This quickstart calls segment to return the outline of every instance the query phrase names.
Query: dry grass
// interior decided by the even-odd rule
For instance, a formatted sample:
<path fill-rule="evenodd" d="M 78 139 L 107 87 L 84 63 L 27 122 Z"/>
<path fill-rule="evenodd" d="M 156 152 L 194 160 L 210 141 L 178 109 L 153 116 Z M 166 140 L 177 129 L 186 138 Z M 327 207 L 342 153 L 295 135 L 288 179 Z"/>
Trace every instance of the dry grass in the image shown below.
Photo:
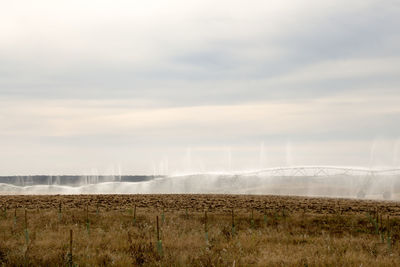
<path fill-rule="evenodd" d="M 65 266 L 69 264 L 69 230 L 73 230 L 72 264 L 76 266 L 135 266 L 139 265 L 154 266 L 326 266 L 400 266 L 400 208 L 396 202 L 382 202 L 269 196 L 173 195 L 102 195 L 95 196 L 1 196 L 2 210 L 0 216 L 0 264 L 7 266 Z M 159 216 L 162 251 L 157 248 L 156 216 Z M 24 212 L 26 207 L 29 239 L 26 240 Z M 208 241 L 205 234 L 204 209 L 207 209 Z M 235 230 L 232 234 L 232 207 L 234 211 Z M 61 217 L 58 210 L 60 201 L 62 205 Z M 135 222 L 133 209 L 137 206 Z M 85 211 L 87 204 L 89 209 L 88 216 Z M 376 217 L 383 217 L 375 224 Z M 14 219 L 15 207 L 18 213 Z M 375 214 L 377 208 L 380 215 Z"/>

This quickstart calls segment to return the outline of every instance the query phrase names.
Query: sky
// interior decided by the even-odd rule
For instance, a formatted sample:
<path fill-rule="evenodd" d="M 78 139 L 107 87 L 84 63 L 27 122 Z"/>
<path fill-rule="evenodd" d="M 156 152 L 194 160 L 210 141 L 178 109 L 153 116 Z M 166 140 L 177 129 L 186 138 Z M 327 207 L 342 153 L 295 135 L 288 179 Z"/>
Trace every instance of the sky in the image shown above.
<path fill-rule="evenodd" d="M 2 3 L 0 10 L 0 175 L 39 174 L 171 174 L 187 172 L 230 171 L 286 166 L 317 165 L 359 166 L 367 168 L 400 167 L 400 2 L 396 0 L 325 0 L 262 0 L 242 1 L 237 0 L 101 1 L 51 0 L 26 1 L 16 0 Z"/>

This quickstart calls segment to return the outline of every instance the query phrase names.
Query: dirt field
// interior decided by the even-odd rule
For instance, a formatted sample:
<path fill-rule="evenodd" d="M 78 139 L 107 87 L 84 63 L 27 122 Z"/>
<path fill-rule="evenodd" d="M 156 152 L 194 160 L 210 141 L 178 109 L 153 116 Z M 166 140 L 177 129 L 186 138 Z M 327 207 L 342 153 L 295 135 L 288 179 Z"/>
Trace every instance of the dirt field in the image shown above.
<path fill-rule="evenodd" d="M 384 202 L 341 199 L 269 196 L 215 195 L 75 195 L 71 196 L 0 196 L 1 211 L 0 218 L 0 264 L 7 266 L 66 266 L 138 266 L 316 266 L 326 265 L 341 266 L 400 266 L 400 206 L 398 202 Z M 157 215 L 159 222 L 159 230 L 157 235 Z M 70 230 L 73 235 L 71 247 Z"/>

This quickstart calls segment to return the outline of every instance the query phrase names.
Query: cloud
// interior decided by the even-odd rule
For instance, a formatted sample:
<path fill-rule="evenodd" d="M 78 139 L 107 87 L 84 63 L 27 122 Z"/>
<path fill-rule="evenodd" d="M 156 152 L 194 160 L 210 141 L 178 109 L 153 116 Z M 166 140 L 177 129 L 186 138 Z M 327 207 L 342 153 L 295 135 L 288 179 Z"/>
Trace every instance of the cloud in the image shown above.
<path fill-rule="evenodd" d="M 381 127 L 390 127 L 391 131 L 400 133 L 391 123 L 398 121 L 400 110 L 398 106 L 400 97 L 397 93 L 385 94 L 364 91 L 364 96 L 357 93 L 343 93 L 334 97 L 323 97 L 311 100 L 307 99 L 286 101 L 262 101 L 228 105 L 209 105 L 174 107 L 160 107 L 156 105 L 152 107 L 145 102 L 139 101 L 132 101 L 106 100 L 89 102 L 85 101 L 63 100 L 59 101 L 49 100 L 14 102 L 3 100 L 2 105 L 3 114 L 7 114 L 7 119 L 0 127 L 3 135 L 62 136 L 123 135 L 132 136 L 157 134 L 166 141 L 174 136 L 189 135 L 193 140 L 221 136 L 251 137 L 255 135 L 262 136 L 302 136 L 322 134 L 333 137 L 331 132 L 336 134 L 356 132 L 361 130 L 366 138 L 371 138 L 375 134 L 386 131 Z"/>
<path fill-rule="evenodd" d="M 142 95 L 148 98 L 161 98 L 178 105 L 191 101 L 190 95 L 197 95 L 200 103 L 209 104 L 198 91 L 202 91 L 206 95 L 217 90 L 220 102 L 227 95 L 229 99 L 240 99 L 248 88 L 244 86 L 229 93 L 227 89 L 232 83 L 239 82 L 243 84 L 261 79 L 273 79 L 298 72 L 302 73 L 312 66 L 320 66 L 332 61 L 363 61 L 366 57 L 380 64 L 376 69 L 391 63 L 390 57 L 398 54 L 398 5 L 391 0 L 383 4 L 376 1 L 354 1 L 350 4 L 340 1 L 330 1 L 322 3 L 318 1 L 255 1 L 250 5 L 241 1 L 224 1 L 218 4 L 208 1 L 200 3 L 193 1 L 172 1 L 167 4 L 159 1 L 150 1 L 147 5 L 117 0 L 112 6 L 107 1 L 84 5 L 73 1 L 61 2 L 56 5 L 50 1 L 39 1 L 34 4 L 24 1 L 16 1 L 2 9 L 1 47 L 0 58 L 3 67 L 0 71 L 0 82 L 3 94 L 13 96 L 77 98 L 134 97 Z M 297 96 L 295 86 L 281 89 Z M 255 98 L 270 98 L 270 94 L 257 93 Z"/>
<path fill-rule="evenodd" d="M 392 140 L 400 136 L 398 104 L 399 100 L 400 38 L 400 5 L 395 1 L 299 1 L 200 1 L 148 1 L 141 3 L 130 1 L 40 1 L 14 1 L 4 4 L 0 12 L 0 134 L 7 153 L 0 156 L 11 166 L 8 172 L 21 168 L 16 162 L 25 155 L 27 161 L 39 158 L 35 166 L 48 170 L 47 157 L 59 157 L 72 162 L 59 168 L 64 172 L 71 170 L 82 160 L 88 165 L 105 164 L 114 157 L 129 164 L 136 162 L 142 171 L 152 159 L 171 151 L 171 157 L 178 161 L 179 155 L 189 145 L 198 151 L 212 150 L 202 156 L 219 161 L 214 152 L 230 145 L 233 151 L 241 151 L 242 166 L 248 166 L 247 153 L 264 140 L 277 152 L 289 140 L 305 151 L 307 146 L 320 158 L 333 163 L 348 152 L 348 161 L 364 162 L 365 146 L 378 136 Z M 345 144 L 340 152 L 334 149 L 336 143 Z M 354 142 L 354 151 L 344 152 Z M 306 155 L 307 160 L 313 161 L 313 155 Z M 133 157 L 131 162 L 122 157 Z M 51 163 L 62 162 L 52 158 Z M 330 147 L 326 153 L 322 147 Z"/>

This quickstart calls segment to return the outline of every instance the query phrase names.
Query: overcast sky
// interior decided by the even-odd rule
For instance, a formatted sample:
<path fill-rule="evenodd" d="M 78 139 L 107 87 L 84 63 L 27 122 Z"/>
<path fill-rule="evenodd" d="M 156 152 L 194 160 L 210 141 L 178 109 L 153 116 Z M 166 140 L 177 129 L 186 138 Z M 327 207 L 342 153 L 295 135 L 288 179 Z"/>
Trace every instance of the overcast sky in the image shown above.
<path fill-rule="evenodd" d="M 21 1 L 15 0 L 2 3 L 0 10 L 0 175 L 19 174 L 40 174 L 121 173 L 130 174 L 175 173 L 193 171 L 239 170 L 291 165 L 343 165 L 369 167 L 400 167 L 400 2 L 396 0 L 333 0 L 213 1 L 209 0 L 85 1 Z"/>

